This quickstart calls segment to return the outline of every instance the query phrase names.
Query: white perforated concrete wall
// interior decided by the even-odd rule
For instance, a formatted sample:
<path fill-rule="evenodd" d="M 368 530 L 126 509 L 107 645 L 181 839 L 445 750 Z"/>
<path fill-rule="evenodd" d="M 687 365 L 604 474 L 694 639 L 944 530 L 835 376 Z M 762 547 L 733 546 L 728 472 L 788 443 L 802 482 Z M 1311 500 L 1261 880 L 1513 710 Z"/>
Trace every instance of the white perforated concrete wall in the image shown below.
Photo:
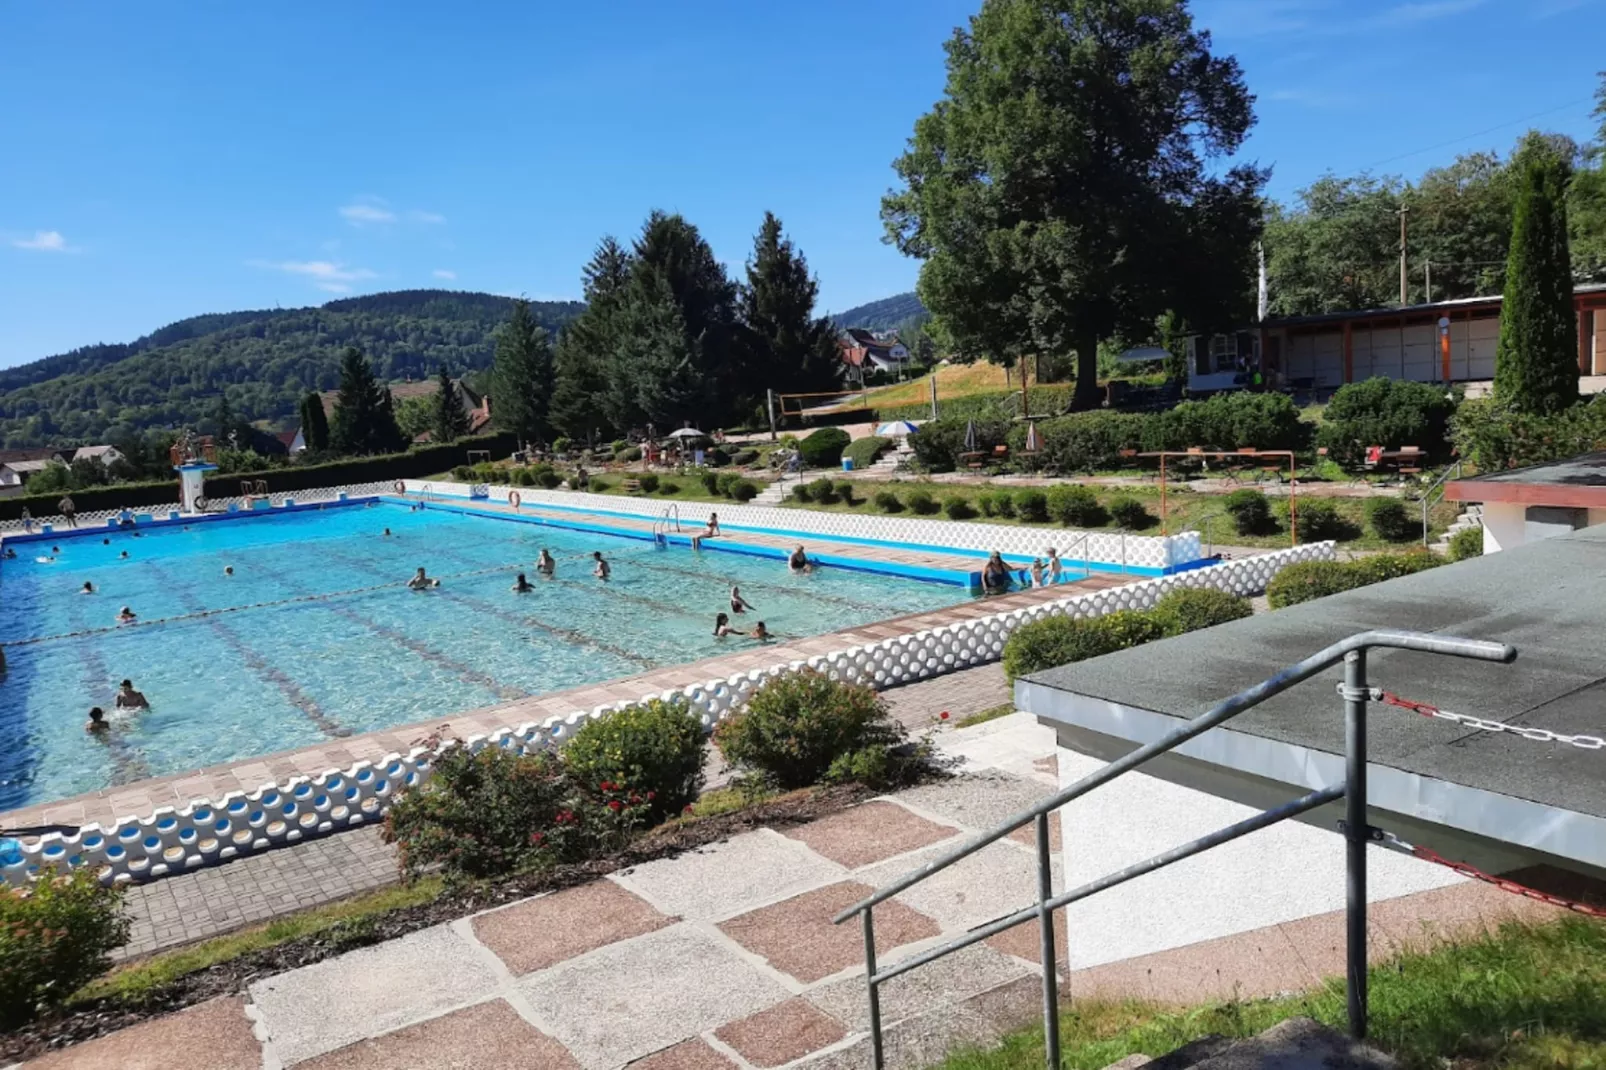
<path fill-rule="evenodd" d="M 391 754 L 380 761 L 264 786 L 253 793 L 233 793 L 218 801 L 197 799 L 182 809 L 162 808 L 147 816 L 122 818 L 111 828 L 89 825 L 72 837 L 48 836 L 24 849 L 22 857 L 0 868 L 7 883 L 22 883 L 41 869 L 93 868 L 107 882 L 154 879 L 380 820 L 395 793 L 426 776 L 438 751 L 418 747 L 407 755 Z M 1333 559 L 1334 544 L 1321 542 L 969 620 L 799 661 L 783 663 L 686 688 L 639 696 L 637 700 L 686 698 L 708 729 L 741 705 L 757 686 L 778 674 L 808 667 L 841 679 L 887 688 L 998 660 L 1009 635 L 1023 623 L 1057 615 L 1096 617 L 1117 610 L 1150 608 L 1167 593 L 1185 587 L 1210 587 L 1244 595 L 1260 591 L 1282 567 L 1300 561 Z M 468 747 L 500 746 L 525 751 L 561 744 L 585 722 L 635 704 L 627 701 L 559 716 L 467 740 Z"/>

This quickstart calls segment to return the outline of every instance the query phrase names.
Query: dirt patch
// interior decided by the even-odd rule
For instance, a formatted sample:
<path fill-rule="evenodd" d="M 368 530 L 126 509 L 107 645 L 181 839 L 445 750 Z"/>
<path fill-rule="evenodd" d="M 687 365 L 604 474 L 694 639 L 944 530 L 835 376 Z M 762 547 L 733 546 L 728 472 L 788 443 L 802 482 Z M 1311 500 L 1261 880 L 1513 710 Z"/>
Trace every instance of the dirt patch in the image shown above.
<path fill-rule="evenodd" d="M 189 974 L 134 1001 L 109 997 L 71 1008 L 0 1036 L 0 1064 L 7 1064 L 99 1037 L 218 996 L 239 993 L 256 980 L 315 963 L 359 947 L 380 943 L 542 892 L 559 890 L 592 881 L 616 871 L 703 847 L 761 827 L 783 829 L 824 818 L 877 794 L 857 785 L 797 792 L 741 810 L 654 829 L 617 854 L 493 884 L 448 891 L 435 901 L 341 924 L 317 934 L 258 951 Z"/>

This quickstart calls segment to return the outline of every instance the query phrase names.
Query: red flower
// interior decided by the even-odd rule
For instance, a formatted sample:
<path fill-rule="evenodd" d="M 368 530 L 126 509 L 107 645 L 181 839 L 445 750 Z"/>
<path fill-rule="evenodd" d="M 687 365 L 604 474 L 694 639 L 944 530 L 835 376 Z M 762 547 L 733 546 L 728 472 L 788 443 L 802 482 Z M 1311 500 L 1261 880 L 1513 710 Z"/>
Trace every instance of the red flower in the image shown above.
<path fill-rule="evenodd" d="M 655 792 L 651 791 L 647 791 L 645 798 L 649 801 L 652 801 L 655 797 Z"/>
<path fill-rule="evenodd" d="M 599 787 L 602 792 L 610 792 L 614 790 L 615 786 L 611 781 L 603 781 Z"/>
<path fill-rule="evenodd" d="M 608 804 L 609 809 L 615 812 L 622 810 L 622 803 L 617 799 L 615 800 L 611 800 Z"/>
<path fill-rule="evenodd" d="M 630 797 L 630 801 L 633 805 L 641 803 L 641 797 L 635 793 L 631 793 Z"/>
<path fill-rule="evenodd" d="M 532 832 L 529 838 L 530 844 L 537 846 L 541 845 L 544 840 L 544 834 L 538 831 L 536 832 Z"/>
<path fill-rule="evenodd" d="M 942 711 L 939 716 L 941 720 L 945 720 L 949 719 L 950 715 L 949 711 Z"/>

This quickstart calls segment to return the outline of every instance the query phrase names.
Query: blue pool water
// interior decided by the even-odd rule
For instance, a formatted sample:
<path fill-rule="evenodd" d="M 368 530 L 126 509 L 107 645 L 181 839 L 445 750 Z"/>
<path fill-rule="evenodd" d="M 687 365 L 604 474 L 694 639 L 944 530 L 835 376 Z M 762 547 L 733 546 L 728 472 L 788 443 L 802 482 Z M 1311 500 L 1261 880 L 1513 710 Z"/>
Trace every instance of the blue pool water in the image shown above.
<path fill-rule="evenodd" d="M 645 541 L 382 503 L 148 531 L 63 538 L 55 563 L 39 563 L 50 543 L 28 543 L 0 567 L 0 637 L 10 668 L 0 679 L 0 811 L 127 782 L 442 716 L 756 646 L 746 639 L 711 637 L 714 614 L 728 608 L 728 587 L 736 583 L 758 611 L 737 620 L 744 630 L 761 618 L 781 638 L 796 638 L 955 603 L 967 596 L 954 587 L 836 569 L 794 577 L 777 561 L 719 552 L 657 547 Z M 153 704 L 148 712 L 113 716 L 114 730 L 99 739 L 82 731 L 90 705 L 112 709 L 116 681 L 128 676 Z M 396 585 L 421 565 L 446 582 L 438 591 L 414 593 Z M 559 561 L 556 579 L 544 582 L 532 567 L 541 546 Z M 590 552 L 601 549 L 614 565 L 608 584 L 591 578 Z M 537 590 L 520 596 L 508 590 L 516 572 L 525 571 Z M 145 623 L 118 627 L 114 617 L 125 604 Z M 98 589 L 92 596 L 76 593 L 86 579 Z"/>

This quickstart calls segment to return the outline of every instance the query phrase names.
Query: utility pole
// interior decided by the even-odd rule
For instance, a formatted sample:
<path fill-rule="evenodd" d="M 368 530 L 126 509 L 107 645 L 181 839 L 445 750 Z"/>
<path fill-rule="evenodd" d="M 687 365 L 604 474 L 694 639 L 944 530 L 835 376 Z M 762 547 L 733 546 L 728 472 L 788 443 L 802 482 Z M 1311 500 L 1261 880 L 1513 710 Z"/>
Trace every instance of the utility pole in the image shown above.
<path fill-rule="evenodd" d="M 1425 303 L 1432 304 L 1431 277 L 1431 260 L 1425 261 L 1424 273 L 1425 275 Z"/>
<path fill-rule="evenodd" d="M 1409 208 L 1402 203 L 1398 211 L 1400 219 L 1400 295 L 1399 302 L 1402 307 L 1408 305 L 1407 231 L 1407 216 Z"/>

